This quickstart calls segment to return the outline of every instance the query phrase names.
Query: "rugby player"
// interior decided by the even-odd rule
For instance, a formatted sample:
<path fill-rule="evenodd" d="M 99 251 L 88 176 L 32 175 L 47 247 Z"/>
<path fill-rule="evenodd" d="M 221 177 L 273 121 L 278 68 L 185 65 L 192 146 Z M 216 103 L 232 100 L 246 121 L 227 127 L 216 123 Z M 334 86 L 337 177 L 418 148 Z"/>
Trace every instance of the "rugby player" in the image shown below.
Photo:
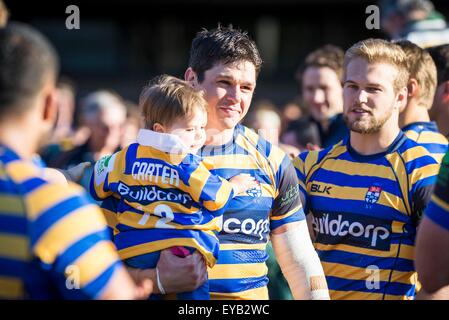
<path fill-rule="evenodd" d="M 223 228 L 218 236 L 220 243 L 217 264 L 208 272 L 211 299 L 268 299 L 267 283 L 266 250 L 267 243 L 271 239 L 277 259 L 288 282 L 295 299 L 328 299 L 328 292 L 321 265 L 311 243 L 299 195 L 297 178 L 289 157 L 282 151 L 259 136 L 251 130 L 239 124 L 248 111 L 256 85 L 256 79 L 262 63 L 257 47 L 245 32 L 228 27 L 219 27 L 212 30 L 204 30 L 198 33 L 192 43 L 188 68 L 185 73 L 185 79 L 195 87 L 205 91 L 205 98 L 208 103 L 208 121 L 206 129 L 207 138 L 206 144 L 198 153 L 213 164 L 210 172 L 227 179 L 238 173 L 248 173 L 260 183 L 260 187 L 251 189 L 231 200 L 228 210 L 223 214 Z M 161 284 L 175 276 L 161 270 Z M 153 269 L 140 271 L 142 277 Z M 173 292 L 180 289 L 172 287 Z"/>
<path fill-rule="evenodd" d="M 11 23 L 0 29 L 0 299 L 56 299 L 65 298 L 88 299 L 122 299 L 145 298 L 151 293 L 152 283 L 147 280 L 136 286 L 119 259 L 113 243 L 109 241 L 104 218 L 99 208 L 92 204 L 81 187 L 47 180 L 43 168 L 33 162 L 34 155 L 51 130 L 55 119 L 55 82 L 58 70 L 58 62 L 56 53 L 50 43 L 37 31 L 26 25 Z"/>
<path fill-rule="evenodd" d="M 408 96 L 406 104 L 400 111 L 399 120 L 399 125 L 408 137 L 425 147 L 439 163 L 448 149 L 448 140 L 438 130 L 437 124 L 429 119 L 429 111 L 432 106 L 437 82 L 437 73 L 435 65 L 429 53 L 415 44 L 405 40 L 395 42 L 404 50 L 407 57 L 407 63 L 410 76 L 407 87 L 408 91 Z"/>
<path fill-rule="evenodd" d="M 449 249 L 449 153 L 447 153 L 443 160 L 434 192 L 422 222 L 421 222 L 417 237 L 416 251 L 416 266 L 423 288 L 429 293 L 433 293 L 449 285 L 449 256 L 447 253 Z"/>
<path fill-rule="evenodd" d="M 355 44 L 345 53 L 344 74 L 344 119 L 350 131 L 350 136 L 333 146 L 323 150 L 302 153 L 294 160 L 300 182 L 300 189 L 305 201 L 305 211 L 315 234 L 315 245 L 323 266 L 332 299 L 414 299 L 417 279 L 414 264 L 414 244 L 418 222 L 429 199 L 439 167 L 437 162 L 426 149 L 407 137 L 400 129 L 398 123 L 399 109 L 407 97 L 407 82 L 409 77 L 405 53 L 398 45 L 378 39 L 368 39 Z"/>

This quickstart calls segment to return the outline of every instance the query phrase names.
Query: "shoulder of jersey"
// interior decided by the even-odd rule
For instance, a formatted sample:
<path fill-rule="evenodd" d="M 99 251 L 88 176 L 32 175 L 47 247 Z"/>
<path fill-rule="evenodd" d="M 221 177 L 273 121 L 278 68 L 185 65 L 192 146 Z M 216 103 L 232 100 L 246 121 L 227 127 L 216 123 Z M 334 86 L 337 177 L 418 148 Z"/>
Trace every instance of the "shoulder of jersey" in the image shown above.
<path fill-rule="evenodd" d="M 262 154 L 266 157 L 268 157 L 272 154 L 276 154 L 277 158 L 283 158 L 286 154 L 282 149 L 265 139 L 257 133 L 254 130 L 242 125 L 237 128 L 241 131 L 239 133 L 244 137 Z"/>
<path fill-rule="evenodd" d="M 412 162 L 413 161 L 421 163 L 424 162 L 429 164 L 436 163 L 437 165 L 437 161 L 433 158 L 431 153 L 423 146 L 419 143 L 410 138 L 407 137 L 402 145 L 398 148 L 398 152 L 400 153 L 406 163 Z"/>
<path fill-rule="evenodd" d="M 340 154 L 342 150 L 346 150 L 346 147 L 343 140 L 342 140 L 336 144 L 320 150 L 309 151 L 301 152 L 297 158 L 299 158 L 299 162 L 303 162 L 307 168 L 318 163 L 322 163 L 322 161 L 325 157 L 330 156 L 335 152 L 338 152 L 338 156 Z"/>

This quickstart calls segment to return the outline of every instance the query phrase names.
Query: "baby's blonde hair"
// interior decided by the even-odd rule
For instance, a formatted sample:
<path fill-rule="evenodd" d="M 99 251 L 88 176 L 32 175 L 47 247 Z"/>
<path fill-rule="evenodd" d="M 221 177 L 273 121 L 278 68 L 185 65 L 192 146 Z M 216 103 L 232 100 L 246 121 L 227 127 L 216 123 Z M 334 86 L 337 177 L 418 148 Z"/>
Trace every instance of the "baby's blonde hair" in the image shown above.
<path fill-rule="evenodd" d="M 140 96 L 139 103 L 144 119 L 145 128 L 149 129 L 153 129 L 154 124 L 158 123 L 165 126 L 169 126 L 179 119 L 188 118 L 192 116 L 194 111 L 198 109 L 207 113 L 207 103 L 203 96 L 203 92 L 194 88 L 187 82 L 172 76 L 166 75 L 162 75 L 151 80 L 149 85 L 145 86 Z"/>

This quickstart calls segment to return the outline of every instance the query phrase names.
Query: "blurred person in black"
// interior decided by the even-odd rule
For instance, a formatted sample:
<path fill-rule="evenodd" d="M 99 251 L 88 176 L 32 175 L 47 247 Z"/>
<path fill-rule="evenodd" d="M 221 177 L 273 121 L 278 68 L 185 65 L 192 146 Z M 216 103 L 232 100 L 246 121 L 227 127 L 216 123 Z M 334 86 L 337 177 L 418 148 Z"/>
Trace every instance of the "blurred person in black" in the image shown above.
<path fill-rule="evenodd" d="M 57 118 L 52 138 L 52 143 L 62 143 L 67 144 L 71 138 L 74 134 L 74 130 L 73 126 L 74 122 L 75 102 L 75 97 L 76 93 L 75 89 L 75 85 L 73 81 L 66 77 L 61 77 L 58 82 L 56 87 L 57 91 L 56 101 L 58 110 L 57 111 Z M 68 149 L 67 147 L 64 149 Z"/>
<path fill-rule="evenodd" d="M 99 160 L 103 156 L 112 154 L 119 149 L 122 138 L 123 130 L 126 120 L 126 107 L 124 102 L 121 97 L 110 91 L 103 90 L 93 92 L 88 95 L 81 101 L 80 120 L 81 125 L 86 127 L 89 131 L 89 137 L 85 143 L 68 151 L 64 151 L 49 159 L 46 159 L 48 166 L 63 169 L 69 169 L 83 162 L 88 162 L 92 164 Z M 92 167 L 88 167 L 79 182 L 83 187 L 88 188 L 92 171 Z"/>
<path fill-rule="evenodd" d="M 291 129 L 286 131 L 286 133 L 282 135 L 281 141 L 287 145 L 291 145 L 298 149 L 301 152 L 305 151 L 320 145 L 321 142 L 320 137 L 320 133 L 317 125 L 309 120 L 308 118 L 302 118 L 294 122 Z"/>
<path fill-rule="evenodd" d="M 306 118 L 317 126 L 320 137 L 320 142 L 319 147 L 325 148 L 336 143 L 342 139 L 348 134 L 348 130 L 343 120 L 342 112 L 343 106 L 342 85 L 344 52 L 341 48 L 331 45 L 326 45 L 308 54 L 304 62 L 297 71 L 296 78 L 301 87 L 303 103 L 310 115 Z M 303 125 L 300 123 L 292 123 L 291 130 L 299 131 L 295 126 Z"/>
<path fill-rule="evenodd" d="M 123 148 L 136 141 L 139 129 L 144 127 L 144 124 L 142 122 L 142 117 L 138 105 L 131 101 L 125 101 L 126 109 L 127 112 L 126 121 L 124 125 L 122 137 L 120 144 L 120 147 Z"/>
<path fill-rule="evenodd" d="M 283 136 L 282 135 L 286 130 L 290 128 L 291 123 L 292 123 L 298 120 L 305 115 L 302 105 L 300 102 L 300 97 L 298 96 L 293 99 L 286 102 L 281 108 L 281 116 L 282 128 L 281 137 Z"/>
<path fill-rule="evenodd" d="M 57 116 L 54 128 L 48 144 L 43 147 L 39 152 L 40 155 L 46 164 L 47 162 L 62 152 L 68 151 L 85 142 L 87 138 L 86 134 L 82 134 L 87 130 L 75 130 L 74 125 L 75 99 L 75 86 L 73 82 L 66 77 L 61 77 L 56 85 L 56 96 Z"/>
<path fill-rule="evenodd" d="M 433 105 L 430 111 L 430 116 L 431 120 L 436 122 L 439 130 L 444 136 L 449 137 L 449 44 L 428 48 L 428 51 L 434 60 L 437 70 L 437 87 L 434 98 Z"/>
<path fill-rule="evenodd" d="M 435 9 L 434 4 L 428 0 L 381 0 L 379 3 L 381 14 L 381 29 L 393 40 L 408 40 L 418 45 L 423 48 L 449 43 L 449 29 L 443 15 Z"/>

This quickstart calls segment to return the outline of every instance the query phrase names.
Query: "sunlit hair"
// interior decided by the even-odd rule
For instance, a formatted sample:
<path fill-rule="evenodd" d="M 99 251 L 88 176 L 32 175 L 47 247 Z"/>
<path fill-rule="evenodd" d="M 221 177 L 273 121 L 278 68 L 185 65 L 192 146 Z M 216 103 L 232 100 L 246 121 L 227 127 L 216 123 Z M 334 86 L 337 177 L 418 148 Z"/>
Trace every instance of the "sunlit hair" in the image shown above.
<path fill-rule="evenodd" d="M 393 84 L 395 93 L 397 93 L 403 88 L 407 86 L 409 75 L 407 64 L 407 56 L 399 45 L 380 39 L 373 39 L 371 38 L 358 42 L 345 52 L 344 67 L 345 72 L 350 61 L 356 58 L 362 58 L 371 64 L 378 63 L 384 63 L 392 65 L 396 69 L 398 73 Z"/>
<path fill-rule="evenodd" d="M 407 58 L 408 69 L 410 73 L 410 79 L 415 78 L 419 86 L 418 96 L 417 99 L 419 104 L 429 109 L 430 109 L 432 105 L 437 84 L 437 72 L 435 64 L 429 53 L 412 42 L 405 40 L 395 42 L 404 50 Z"/>
<path fill-rule="evenodd" d="M 304 61 L 298 69 L 295 75 L 297 81 L 300 83 L 302 82 L 302 77 L 307 68 L 311 67 L 322 68 L 326 67 L 332 69 L 337 75 L 338 79 L 342 82 L 343 78 L 343 72 L 344 52 L 342 48 L 330 44 L 328 44 L 323 46 L 308 54 Z"/>
<path fill-rule="evenodd" d="M 154 125 L 158 123 L 165 126 L 169 126 L 179 119 L 188 119 L 193 116 L 195 111 L 199 110 L 203 112 L 207 112 L 207 103 L 203 96 L 203 92 L 194 88 L 188 83 L 175 77 L 167 75 L 162 75 L 151 80 L 149 85 L 145 86 L 140 96 L 139 105 L 142 111 L 145 128 L 152 130 Z"/>

